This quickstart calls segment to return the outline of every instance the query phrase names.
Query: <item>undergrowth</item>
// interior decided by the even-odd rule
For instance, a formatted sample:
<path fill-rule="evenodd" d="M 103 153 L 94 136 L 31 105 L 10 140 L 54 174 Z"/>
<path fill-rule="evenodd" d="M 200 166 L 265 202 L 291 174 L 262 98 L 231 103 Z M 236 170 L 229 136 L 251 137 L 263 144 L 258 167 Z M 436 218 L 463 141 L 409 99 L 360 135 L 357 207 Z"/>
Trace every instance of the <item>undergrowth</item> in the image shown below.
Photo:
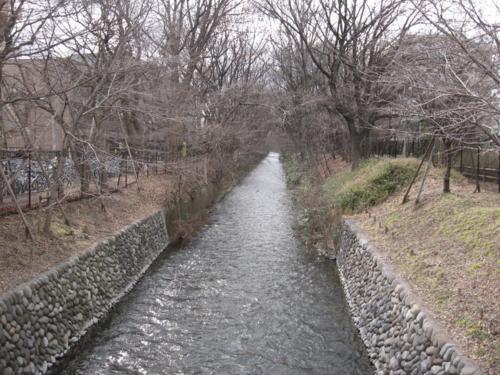
<path fill-rule="evenodd" d="M 318 184 L 309 168 L 306 160 L 302 160 L 294 154 L 286 153 L 279 156 L 285 171 L 287 186 L 290 189 L 295 215 L 294 229 L 299 239 L 306 244 L 309 249 L 317 251 L 321 254 L 327 256 L 328 238 L 328 206 L 322 202 L 322 195 L 321 184 Z"/>
<path fill-rule="evenodd" d="M 280 156 L 285 172 L 287 185 L 291 192 L 296 218 L 294 226 L 298 237 L 310 248 L 312 248 L 325 255 L 333 246 L 333 236 L 330 226 L 332 211 L 347 213 L 354 213 L 384 201 L 391 194 L 401 189 L 402 186 L 407 185 L 413 176 L 418 165 L 418 161 L 414 159 L 371 159 L 364 162 L 359 169 L 335 174 L 326 181 L 319 181 L 314 171 L 309 168 L 307 161 L 294 154 L 287 153 Z"/>

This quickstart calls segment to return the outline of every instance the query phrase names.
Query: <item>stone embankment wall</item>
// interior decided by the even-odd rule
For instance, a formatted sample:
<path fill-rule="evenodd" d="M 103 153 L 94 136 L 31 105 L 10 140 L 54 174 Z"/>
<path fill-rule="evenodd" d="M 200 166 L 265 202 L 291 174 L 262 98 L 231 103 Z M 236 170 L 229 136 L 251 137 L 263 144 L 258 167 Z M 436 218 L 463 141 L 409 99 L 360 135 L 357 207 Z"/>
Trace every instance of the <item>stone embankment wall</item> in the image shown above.
<path fill-rule="evenodd" d="M 352 220 L 344 219 L 337 254 L 337 261 L 347 299 L 351 309 L 353 319 L 359 330 L 370 357 L 376 368 L 377 374 L 397 375 L 412 374 L 439 374 L 481 375 L 485 373 L 467 359 L 446 337 L 436 323 L 431 320 L 421 307 L 413 294 L 409 285 L 402 279 L 397 277 L 391 268 L 384 262 L 357 225 Z"/>
<path fill-rule="evenodd" d="M 0 375 L 23 374 L 43 374 L 83 336 L 89 327 L 98 322 L 121 297 L 128 292 L 156 258 L 167 246 L 169 242 L 167 223 L 174 229 L 177 221 L 193 214 L 203 212 L 211 202 L 216 202 L 225 194 L 257 164 L 261 161 L 264 155 L 254 160 L 250 160 L 233 173 L 226 175 L 218 181 L 181 197 L 169 206 L 128 226 L 112 235 L 97 242 L 87 252 L 60 265 L 40 276 L 33 282 L 19 286 L 11 293 L 0 296 Z"/>
<path fill-rule="evenodd" d="M 42 275 L 32 283 L 22 285 L 11 293 L 0 297 L 0 374 L 42 374 L 55 363 L 56 359 L 66 353 L 72 345 L 132 287 L 153 261 L 165 249 L 169 241 L 165 223 L 165 211 L 161 210 L 132 224 L 112 235 L 99 241 L 84 253 Z"/>

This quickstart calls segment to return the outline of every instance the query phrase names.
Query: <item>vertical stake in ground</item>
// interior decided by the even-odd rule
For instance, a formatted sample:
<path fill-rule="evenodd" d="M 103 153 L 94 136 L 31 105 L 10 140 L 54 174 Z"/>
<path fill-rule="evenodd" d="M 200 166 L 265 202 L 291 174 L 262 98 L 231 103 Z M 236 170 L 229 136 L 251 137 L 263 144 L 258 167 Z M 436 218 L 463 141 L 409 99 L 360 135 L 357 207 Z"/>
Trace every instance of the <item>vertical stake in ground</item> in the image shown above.
<path fill-rule="evenodd" d="M 4 166 L 0 165 L 0 173 L 2 178 L 6 184 L 6 186 L 14 202 L 22 220 L 24 225 L 25 225 L 26 233 L 28 235 L 32 241 L 35 241 L 34 236 L 28 223 L 20 205 L 4 172 L 3 167 Z"/>
<path fill-rule="evenodd" d="M 416 206 L 419 202 L 420 197 L 422 192 L 425 181 L 430 168 L 430 166 L 432 163 L 432 159 L 434 154 L 435 148 L 435 137 L 433 140 L 433 145 L 431 149 L 428 161 L 425 172 L 424 173 L 416 200 L 415 199 L 415 204 Z"/>
<path fill-rule="evenodd" d="M 472 150 L 473 149 L 470 149 L 470 153 L 471 157 L 472 168 L 474 172 L 476 184 L 476 187 L 473 193 L 476 193 L 476 190 L 479 194 L 481 191 L 480 185 L 479 183 L 479 179 L 478 170 L 475 166 L 474 160 L 474 156 Z"/>
<path fill-rule="evenodd" d="M 428 145 L 426 150 L 417 170 L 414 175 L 410 184 L 403 198 L 402 204 L 406 203 L 409 199 L 408 200 L 409 193 L 416 178 L 431 149 L 431 147 L 433 147 L 435 140 L 435 138 L 432 138 Z"/>

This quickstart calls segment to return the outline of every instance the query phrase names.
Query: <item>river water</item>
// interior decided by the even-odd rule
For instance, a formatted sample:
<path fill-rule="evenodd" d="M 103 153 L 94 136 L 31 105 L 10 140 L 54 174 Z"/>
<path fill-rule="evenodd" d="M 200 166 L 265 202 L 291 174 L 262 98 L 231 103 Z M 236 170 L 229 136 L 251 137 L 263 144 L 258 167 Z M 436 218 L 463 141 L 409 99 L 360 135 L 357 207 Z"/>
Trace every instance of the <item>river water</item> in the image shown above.
<path fill-rule="evenodd" d="M 294 237 L 292 226 L 292 213 L 278 156 L 272 153 L 220 202 L 220 207 L 194 241 L 181 249 L 164 251 L 136 286 L 75 353 L 72 359 L 55 369 L 58 374 L 281 374 L 374 374 L 350 317 L 334 262 L 320 259 L 308 252 Z"/>

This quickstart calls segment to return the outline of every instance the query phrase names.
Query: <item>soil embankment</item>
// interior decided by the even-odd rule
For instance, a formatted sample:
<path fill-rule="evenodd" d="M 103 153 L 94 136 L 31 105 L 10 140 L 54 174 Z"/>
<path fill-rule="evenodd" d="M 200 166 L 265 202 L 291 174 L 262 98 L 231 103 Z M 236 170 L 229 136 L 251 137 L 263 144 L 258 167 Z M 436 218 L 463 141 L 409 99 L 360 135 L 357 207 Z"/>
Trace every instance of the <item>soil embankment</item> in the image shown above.
<path fill-rule="evenodd" d="M 140 178 L 138 182 L 129 183 L 127 187 L 112 193 L 63 203 L 63 207 L 71 223 L 71 227 L 65 224 L 62 213 L 56 208 L 55 215 L 50 234 L 37 233 L 36 229 L 44 214 L 43 210 L 33 210 L 26 213 L 27 219 L 35 233 L 35 241 L 29 240 L 25 234 L 23 223 L 17 214 L 0 216 L 0 294 L 6 293 L 20 284 L 29 280 L 89 247 L 94 242 L 139 219 L 144 217 L 161 208 L 167 206 L 177 198 L 190 193 L 204 185 L 203 162 L 194 160 L 184 163 L 181 173 L 158 174 Z M 190 214 L 180 227 L 176 228 L 179 233 L 169 233 L 172 241 L 180 236 L 184 240 L 188 239 L 202 222 L 200 216 Z M 225 175 L 232 175 L 240 168 L 253 165 L 263 155 L 253 155 L 238 163 L 225 163 Z M 220 180 L 221 175 L 208 170 L 208 181 Z"/>

